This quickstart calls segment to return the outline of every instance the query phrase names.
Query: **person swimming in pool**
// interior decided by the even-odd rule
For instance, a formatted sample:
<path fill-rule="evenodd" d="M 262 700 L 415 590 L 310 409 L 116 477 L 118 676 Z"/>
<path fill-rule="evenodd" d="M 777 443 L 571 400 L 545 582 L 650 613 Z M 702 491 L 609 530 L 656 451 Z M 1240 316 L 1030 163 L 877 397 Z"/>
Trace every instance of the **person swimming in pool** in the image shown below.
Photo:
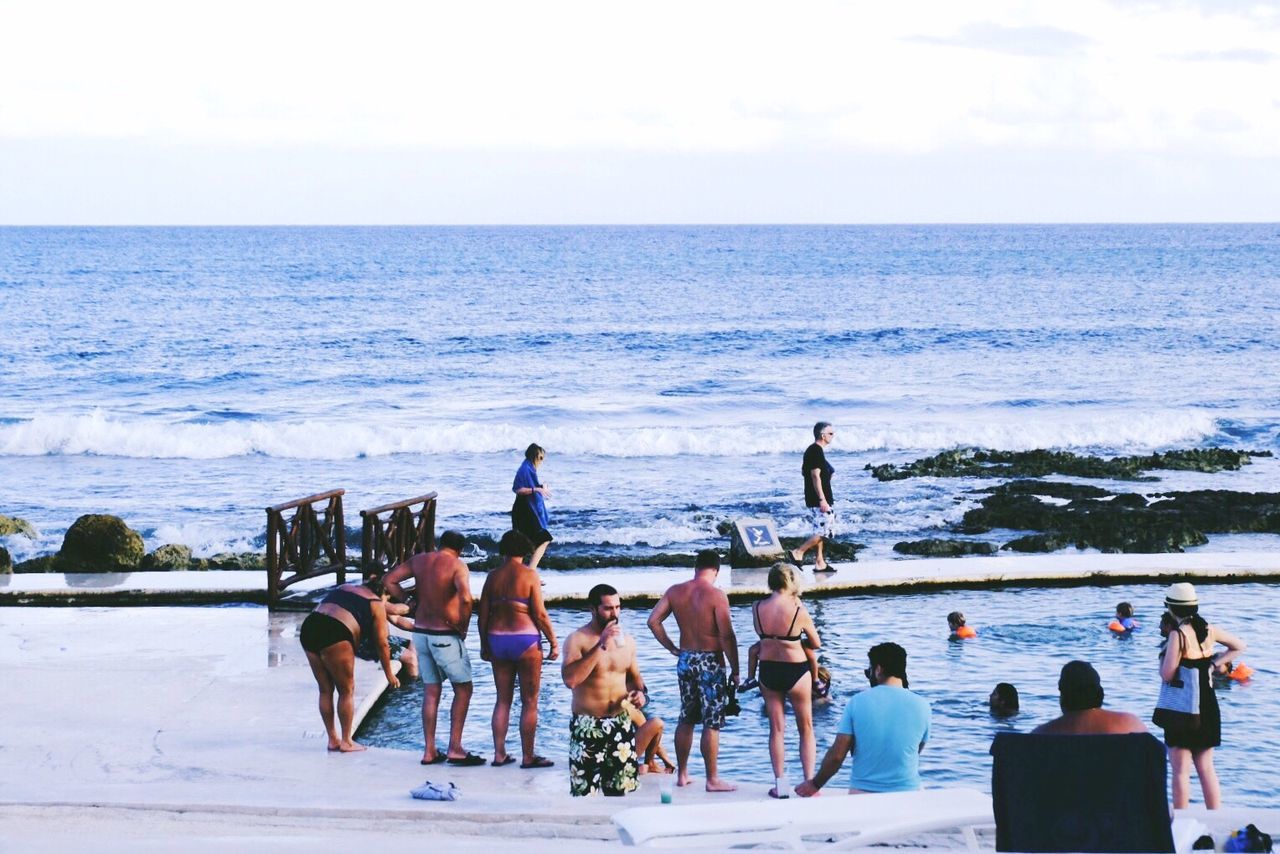
<path fill-rule="evenodd" d="M 550 768 L 554 762 L 535 753 L 534 744 L 538 719 L 538 705 L 542 660 L 540 639 L 545 636 L 549 645 L 547 660 L 555 660 L 559 655 L 558 643 L 543 602 L 540 580 L 537 571 L 524 564 L 523 559 L 534 547 L 529 539 L 513 529 L 502 536 L 499 546 L 502 564 L 487 574 L 477 610 L 482 659 L 491 663 L 497 697 L 491 721 L 494 746 L 493 766 L 504 766 L 514 761 L 505 748 L 516 681 L 520 684 L 521 702 L 520 730 L 522 753 L 521 768 Z"/>
<path fill-rule="evenodd" d="M 772 798 L 785 798 L 790 795 L 785 783 L 785 700 L 790 699 L 798 728 L 801 762 L 805 780 L 813 777 L 816 760 L 816 745 L 812 716 L 812 698 L 816 672 L 816 651 L 822 644 L 812 619 L 801 600 L 798 573 L 792 565 L 779 562 L 770 569 L 768 579 L 771 595 L 753 605 L 753 623 L 760 640 L 760 667 L 759 682 L 770 724 L 769 752 L 776 784 L 769 794 Z"/>
<path fill-rule="evenodd" d="M 1126 601 L 1118 604 L 1115 611 L 1115 616 L 1108 626 L 1111 631 L 1118 633 L 1126 633 L 1131 632 L 1138 628 L 1139 624 L 1134 618 L 1134 610 L 1132 604 Z"/>
<path fill-rule="evenodd" d="M 977 638 L 977 634 L 976 630 L 966 624 L 966 619 L 963 613 L 959 611 L 952 611 L 947 616 L 947 620 L 950 631 L 950 640 L 957 640 Z"/>

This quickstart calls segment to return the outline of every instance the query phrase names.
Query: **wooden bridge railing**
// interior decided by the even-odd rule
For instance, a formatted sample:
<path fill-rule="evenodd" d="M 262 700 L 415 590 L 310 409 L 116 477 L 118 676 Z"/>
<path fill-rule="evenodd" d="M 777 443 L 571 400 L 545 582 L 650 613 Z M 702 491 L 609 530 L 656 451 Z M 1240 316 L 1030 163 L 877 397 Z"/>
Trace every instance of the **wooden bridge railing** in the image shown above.
<path fill-rule="evenodd" d="M 363 519 L 361 570 L 366 574 L 372 569 L 384 572 L 416 554 L 434 550 L 436 546 L 435 529 L 437 493 L 433 493 L 359 512 Z M 416 511 L 415 505 L 422 505 Z"/>
<path fill-rule="evenodd" d="M 267 540 L 268 602 L 270 607 L 275 607 L 283 590 L 296 582 L 336 571 L 338 583 L 346 582 L 346 553 L 342 498 L 345 490 L 337 489 L 267 508 Z M 317 512 L 317 505 L 324 504 L 322 514 Z M 296 511 L 287 519 L 285 513 Z M 286 571 L 293 573 L 285 578 Z"/>

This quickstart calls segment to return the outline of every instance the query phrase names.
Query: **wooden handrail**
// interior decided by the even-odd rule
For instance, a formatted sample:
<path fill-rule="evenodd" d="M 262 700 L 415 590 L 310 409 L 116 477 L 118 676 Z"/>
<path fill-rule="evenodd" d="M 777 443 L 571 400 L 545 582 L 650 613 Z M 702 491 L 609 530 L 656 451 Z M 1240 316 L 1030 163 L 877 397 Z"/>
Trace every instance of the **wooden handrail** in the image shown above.
<path fill-rule="evenodd" d="M 334 489 L 267 508 L 267 512 L 273 512 L 281 513 L 289 509 L 293 509 L 304 504 L 311 504 L 323 500 L 327 500 L 335 496 L 341 496 L 345 494 L 345 489 Z"/>
<path fill-rule="evenodd" d="M 335 489 L 267 508 L 266 561 L 268 576 L 268 605 L 273 608 L 278 604 L 283 589 L 299 581 L 334 572 L 339 584 L 346 582 L 346 557 L 345 530 L 342 501 L 345 490 Z M 316 506 L 324 502 L 323 517 L 317 515 Z M 287 520 L 284 513 L 289 510 L 296 511 Z M 293 573 L 286 578 L 284 573 L 290 569 Z"/>
<path fill-rule="evenodd" d="M 377 508 L 359 511 L 361 516 L 374 515 L 380 514 L 389 510 L 394 510 L 409 506 L 429 500 L 433 500 L 437 498 L 438 494 L 434 491 L 425 495 L 410 499 L 385 505 Z"/>
<path fill-rule="evenodd" d="M 435 522 L 438 493 L 432 492 L 413 498 L 388 504 L 375 508 L 359 511 L 362 518 L 361 570 L 365 573 L 379 571 L 384 572 L 415 555 L 435 549 Z M 422 505 L 416 512 L 411 508 L 417 505 Z M 381 514 L 389 514 L 385 521 Z"/>

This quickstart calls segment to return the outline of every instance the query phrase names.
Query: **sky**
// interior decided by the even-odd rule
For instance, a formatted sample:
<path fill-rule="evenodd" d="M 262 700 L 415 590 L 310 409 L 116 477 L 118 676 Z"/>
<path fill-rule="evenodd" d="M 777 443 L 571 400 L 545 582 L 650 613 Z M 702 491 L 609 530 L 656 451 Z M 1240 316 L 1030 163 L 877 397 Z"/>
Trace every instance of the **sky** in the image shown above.
<path fill-rule="evenodd" d="M 845 2 L 435 2 L 177 2 L 0 0 L 0 224 L 420 224 L 1280 221 L 1280 1 L 1148 0 Z"/>

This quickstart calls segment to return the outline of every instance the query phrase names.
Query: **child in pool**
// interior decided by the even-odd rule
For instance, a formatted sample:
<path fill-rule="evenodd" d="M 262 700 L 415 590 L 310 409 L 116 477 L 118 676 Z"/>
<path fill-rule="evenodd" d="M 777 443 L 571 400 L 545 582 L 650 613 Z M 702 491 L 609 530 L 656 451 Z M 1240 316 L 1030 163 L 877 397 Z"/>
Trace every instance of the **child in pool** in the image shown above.
<path fill-rule="evenodd" d="M 966 625 L 966 619 L 962 612 L 954 611 L 947 615 L 947 621 L 951 632 L 950 639 L 953 640 L 976 638 L 977 634 L 976 630 Z"/>
<path fill-rule="evenodd" d="M 1119 632 L 1130 632 L 1139 627 L 1139 623 L 1134 619 L 1134 610 L 1132 605 L 1128 602 L 1121 602 L 1116 607 L 1115 617 L 1108 626 L 1112 631 Z"/>
<path fill-rule="evenodd" d="M 635 737 L 635 750 L 639 760 L 638 773 L 673 773 L 676 769 L 662 745 L 661 741 L 666 723 L 659 717 L 646 718 L 639 708 L 624 698 L 621 705 L 627 712 L 636 728 Z M 664 767 L 658 765 L 659 759 Z"/>
<path fill-rule="evenodd" d="M 825 700 L 830 689 L 830 674 L 825 667 L 819 665 L 816 651 L 802 644 L 805 653 L 814 687 L 813 699 L 816 703 L 820 698 Z M 748 660 L 747 677 L 738 690 L 746 691 L 758 688 L 758 681 L 756 677 L 760 653 L 760 641 L 756 641 L 748 648 Z"/>

